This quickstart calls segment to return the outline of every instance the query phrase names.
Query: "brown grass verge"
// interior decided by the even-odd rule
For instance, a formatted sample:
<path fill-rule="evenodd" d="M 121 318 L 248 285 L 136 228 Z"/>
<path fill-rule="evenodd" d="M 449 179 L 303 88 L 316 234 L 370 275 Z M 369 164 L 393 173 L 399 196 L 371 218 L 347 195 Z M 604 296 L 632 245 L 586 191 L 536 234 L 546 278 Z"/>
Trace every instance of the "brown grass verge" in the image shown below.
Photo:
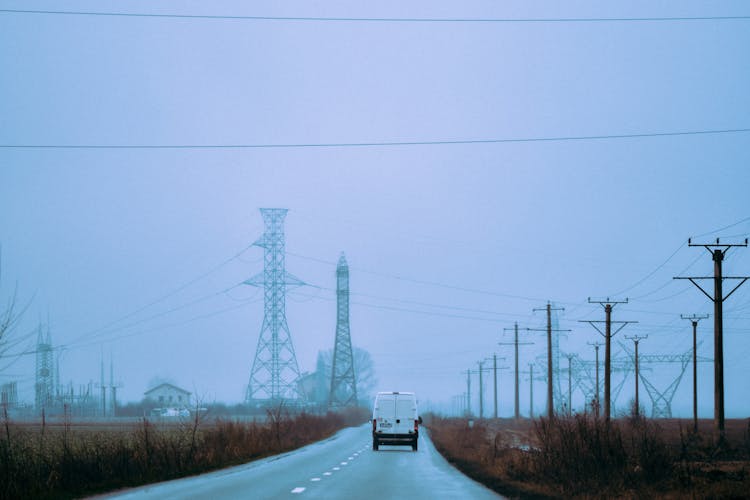
<path fill-rule="evenodd" d="M 321 416 L 305 414 L 291 415 L 279 409 L 269 412 L 267 421 L 243 423 L 227 420 L 204 421 L 200 418 L 171 424 L 162 424 L 143 419 L 126 430 L 98 429 L 96 425 L 73 426 L 68 422 L 58 426 L 38 425 L 19 425 L 4 419 L 0 432 L 0 499 L 51 498 L 70 498 L 202 473 L 294 449 L 329 436 L 345 426 L 359 424 L 367 420 L 367 411 L 360 409 Z"/>
<path fill-rule="evenodd" d="M 466 419 L 447 419 L 432 417 L 426 420 L 433 441 L 440 452 L 463 472 L 507 497 L 518 498 L 750 498 L 750 422 L 743 420 L 727 421 L 726 441 L 718 444 L 712 437 L 709 422 L 702 422 L 698 433 L 693 433 L 691 422 L 676 420 L 657 421 L 641 418 L 625 418 L 608 422 L 585 415 L 569 418 L 541 419 L 533 421 L 491 420 L 475 421 L 471 427 Z"/>

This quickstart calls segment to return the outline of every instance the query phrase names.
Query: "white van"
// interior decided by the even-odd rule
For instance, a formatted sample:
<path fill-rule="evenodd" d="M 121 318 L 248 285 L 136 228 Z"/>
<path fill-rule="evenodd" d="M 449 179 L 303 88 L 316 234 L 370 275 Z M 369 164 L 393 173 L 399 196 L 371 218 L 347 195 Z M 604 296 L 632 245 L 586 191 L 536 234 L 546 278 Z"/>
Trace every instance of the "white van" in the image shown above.
<path fill-rule="evenodd" d="M 379 392 L 376 396 L 374 403 L 372 423 L 373 450 L 378 450 L 380 444 L 393 445 L 410 445 L 415 452 L 418 448 L 419 420 L 416 397 L 413 392 Z"/>

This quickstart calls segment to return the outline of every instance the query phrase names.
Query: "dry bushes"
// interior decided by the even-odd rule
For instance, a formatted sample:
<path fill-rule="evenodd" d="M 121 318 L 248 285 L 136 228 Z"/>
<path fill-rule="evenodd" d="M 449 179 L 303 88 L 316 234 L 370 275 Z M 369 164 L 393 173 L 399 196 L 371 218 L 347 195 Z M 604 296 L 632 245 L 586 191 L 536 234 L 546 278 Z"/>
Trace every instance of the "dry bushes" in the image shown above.
<path fill-rule="evenodd" d="M 439 451 L 464 472 L 506 496 L 521 498 L 588 498 L 592 497 L 613 498 L 702 498 L 747 497 L 750 490 L 749 458 L 750 452 L 750 420 L 740 434 L 736 432 L 719 446 L 711 437 L 710 430 L 702 435 L 685 431 L 680 421 L 659 421 L 631 417 L 608 422 L 585 415 L 569 418 L 558 418 L 516 422 L 501 420 L 478 421 L 471 427 L 466 420 L 431 418 L 428 422 L 431 437 Z"/>
<path fill-rule="evenodd" d="M 0 498 L 66 498 L 185 476 L 245 462 L 292 449 L 325 438 L 347 425 L 359 424 L 366 420 L 366 411 L 359 410 L 316 416 L 303 413 L 295 416 L 274 408 L 266 422 L 241 423 L 229 420 L 217 420 L 208 424 L 199 418 L 171 424 L 157 424 L 145 419 L 135 426 L 122 430 L 96 430 L 95 424 L 81 429 L 68 424 L 53 428 L 47 425 L 21 426 L 5 420 L 0 439 Z"/>
<path fill-rule="evenodd" d="M 608 422 L 582 415 L 566 419 L 540 419 L 535 424 L 534 434 L 539 446 L 530 453 L 533 473 L 557 493 L 567 496 L 591 493 L 611 495 L 620 495 L 627 491 L 643 491 L 670 479 L 676 457 L 661 436 L 659 427 L 651 420 L 634 418 L 616 422 Z"/>

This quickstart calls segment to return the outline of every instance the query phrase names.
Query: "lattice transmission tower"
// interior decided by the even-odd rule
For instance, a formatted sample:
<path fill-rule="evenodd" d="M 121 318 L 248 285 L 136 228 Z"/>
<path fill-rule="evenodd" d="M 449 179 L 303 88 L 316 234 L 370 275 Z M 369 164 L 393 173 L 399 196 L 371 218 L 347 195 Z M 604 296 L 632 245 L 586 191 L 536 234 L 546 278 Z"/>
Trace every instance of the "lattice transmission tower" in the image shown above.
<path fill-rule="evenodd" d="M 54 377 L 55 373 L 53 355 L 53 350 L 49 326 L 40 324 L 38 328 L 36 356 L 35 399 L 35 406 L 38 412 L 53 404 L 55 383 Z"/>
<path fill-rule="evenodd" d="M 298 385 L 300 373 L 285 313 L 286 290 L 288 286 L 297 286 L 305 283 L 285 271 L 285 248 L 284 221 L 288 209 L 261 208 L 261 212 L 265 226 L 264 234 L 253 244 L 264 249 L 264 270 L 243 283 L 252 286 L 262 286 L 264 290 L 264 316 L 245 398 L 248 404 L 258 400 L 269 402 L 288 400 L 302 400 L 304 396 Z"/>
<path fill-rule="evenodd" d="M 343 252 L 337 264 L 336 274 L 337 280 L 337 319 L 333 358 L 332 362 L 331 381 L 328 401 L 329 407 L 336 407 L 355 406 L 357 402 L 356 379 L 353 352 L 351 340 L 349 320 L 349 268 Z"/>
<path fill-rule="evenodd" d="M 672 418 L 672 402 L 683 377 L 687 367 L 693 359 L 692 349 L 682 354 L 673 354 L 639 355 L 639 363 L 642 365 L 661 363 L 669 363 L 677 365 L 679 368 L 676 375 L 665 389 L 661 390 L 649 379 L 644 374 L 643 368 L 639 376 L 640 380 L 643 384 L 652 403 L 652 410 L 651 414 L 652 418 Z M 710 359 L 701 356 L 696 358 L 697 362 L 711 361 Z M 621 345 L 632 359 L 633 353 L 623 344 Z M 661 379 L 663 380 L 663 374 L 660 370 Z"/>

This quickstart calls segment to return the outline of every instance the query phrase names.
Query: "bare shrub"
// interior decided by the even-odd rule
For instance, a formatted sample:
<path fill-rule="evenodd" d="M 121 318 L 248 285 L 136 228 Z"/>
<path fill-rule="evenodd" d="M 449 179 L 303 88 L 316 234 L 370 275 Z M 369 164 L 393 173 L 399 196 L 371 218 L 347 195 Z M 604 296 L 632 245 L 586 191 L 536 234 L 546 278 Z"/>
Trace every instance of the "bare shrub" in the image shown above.
<path fill-rule="evenodd" d="M 561 493 L 572 494 L 600 489 L 605 486 L 622 486 L 627 458 L 620 429 L 602 420 L 589 419 L 584 416 L 578 416 L 568 419 L 541 419 L 536 422 L 534 429 L 539 448 L 532 452 L 532 461 L 535 473 L 552 485 L 556 485 Z"/>
<path fill-rule="evenodd" d="M 442 419 L 434 417 L 430 418 L 430 434 L 436 446 L 443 455 L 469 475 L 507 496 L 535 497 L 542 496 L 565 497 L 650 497 L 673 485 L 676 455 L 668 445 L 659 426 L 647 419 L 637 418 L 608 422 L 585 414 L 567 418 L 540 419 L 530 423 L 531 446 L 519 440 L 519 436 L 527 435 L 518 428 L 519 423 L 479 423 L 470 428 L 463 419 Z"/>
<path fill-rule="evenodd" d="M 292 449 L 329 436 L 344 426 L 346 418 L 338 413 L 321 416 L 303 414 L 292 416 L 285 412 L 276 412 L 274 421 L 259 423 L 254 421 L 247 423 L 228 420 L 216 420 L 208 424 L 199 417 L 183 422 L 157 424 L 144 417 L 136 426 L 123 430 L 98 430 L 95 424 L 74 426 L 67 419 L 60 428 L 53 428 L 45 424 L 32 428 L 14 424 L 5 417 L 0 437 L 0 499 L 49 498 L 72 497 L 179 477 L 246 462 L 253 459 Z"/>

